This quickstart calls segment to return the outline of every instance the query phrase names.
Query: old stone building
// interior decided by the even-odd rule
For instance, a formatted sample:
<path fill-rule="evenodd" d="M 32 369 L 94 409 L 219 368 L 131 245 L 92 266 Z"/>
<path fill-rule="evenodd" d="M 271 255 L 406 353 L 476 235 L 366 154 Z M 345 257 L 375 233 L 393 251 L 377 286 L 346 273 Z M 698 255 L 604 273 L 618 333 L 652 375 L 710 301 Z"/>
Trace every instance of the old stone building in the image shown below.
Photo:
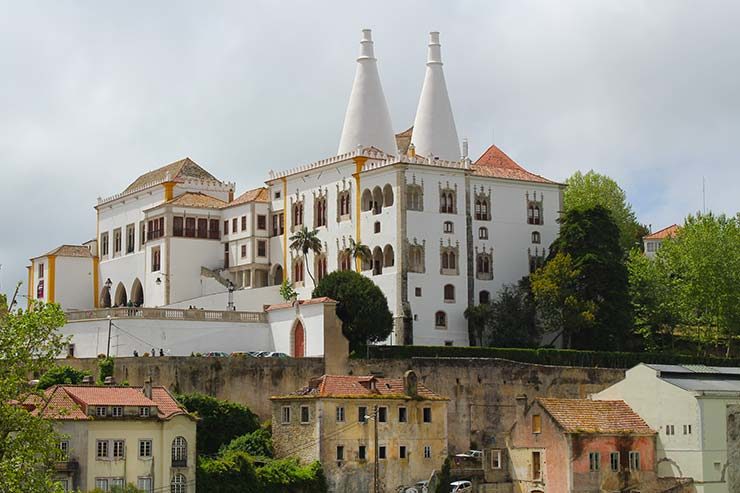
<path fill-rule="evenodd" d="M 395 491 L 398 486 L 407 485 L 429 478 L 435 470 L 439 470 L 447 454 L 447 399 L 436 394 L 418 382 L 414 371 L 407 371 L 402 378 L 382 378 L 373 376 L 327 375 L 311 380 L 307 386 L 289 395 L 272 397 L 273 440 L 276 457 L 297 456 L 304 463 L 321 461 L 330 485 L 330 491 L 366 493 L 374 481 L 377 462 L 377 478 L 383 491 Z"/>

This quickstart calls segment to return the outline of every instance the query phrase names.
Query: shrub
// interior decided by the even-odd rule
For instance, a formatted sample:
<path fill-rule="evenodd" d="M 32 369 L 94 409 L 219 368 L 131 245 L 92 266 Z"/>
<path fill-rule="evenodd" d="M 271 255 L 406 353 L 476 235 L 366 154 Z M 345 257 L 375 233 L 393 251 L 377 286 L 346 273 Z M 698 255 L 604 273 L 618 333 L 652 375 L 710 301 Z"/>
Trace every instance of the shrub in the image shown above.
<path fill-rule="evenodd" d="M 221 448 L 220 453 L 225 453 L 231 451 L 240 451 L 249 453 L 250 455 L 268 458 L 273 457 L 273 450 L 271 433 L 266 428 L 261 428 L 250 433 L 240 436 L 234 439 L 226 445 Z"/>
<path fill-rule="evenodd" d="M 104 357 L 98 359 L 98 371 L 99 375 L 98 380 L 101 384 L 105 382 L 105 377 L 112 377 L 114 372 L 114 359 L 111 357 Z"/>
<path fill-rule="evenodd" d="M 46 389 L 54 385 L 61 384 L 68 384 L 72 385 L 76 384 L 80 384 L 85 376 L 90 376 L 90 372 L 73 368 L 69 366 L 55 366 L 50 369 L 40 377 L 38 387 L 40 389 Z"/>

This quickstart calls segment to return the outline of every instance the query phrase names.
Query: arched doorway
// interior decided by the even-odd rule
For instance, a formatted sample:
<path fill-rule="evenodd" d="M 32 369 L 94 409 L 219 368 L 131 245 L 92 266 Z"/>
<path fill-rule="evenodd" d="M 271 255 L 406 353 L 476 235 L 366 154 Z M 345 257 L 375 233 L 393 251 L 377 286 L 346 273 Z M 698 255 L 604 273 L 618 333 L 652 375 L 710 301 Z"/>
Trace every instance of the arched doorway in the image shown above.
<path fill-rule="evenodd" d="M 372 263 L 373 275 L 378 275 L 382 274 L 383 264 L 383 253 L 380 247 L 375 247 L 373 250 L 372 259 Z"/>
<path fill-rule="evenodd" d="M 304 328 L 301 322 L 297 321 L 294 328 L 293 333 L 293 357 L 298 358 L 304 357 L 305 353 L 305 333 Z"/>
<path fill-rule="evenodd" d="M 123 306 L 127 305 L 128 301 L 127 293 L 124 285 L 120 281 L 116 289 L 114 300 L 114 306 Z"/>
<path fill-rule="evenodd" d="M 278 264 L 274 267 L 273 276 L 273 285 L 280 285 L 283 283 L 284 277 L 283 267 L 279 264 Z"/>
<path fill-rule="evenodd" d="M 138 278 L 134 280 L 131 290 L 131 301 L 135 307 L 143 306 L 144 302 L 144 297 L 142 284 Z"/>
<path fill-rule="evenodd" d="M 103 308 L 110 308 L 112 303 L 110 289 L 106 287 L 102 289 L 100 300 L 100 306 Z"/>

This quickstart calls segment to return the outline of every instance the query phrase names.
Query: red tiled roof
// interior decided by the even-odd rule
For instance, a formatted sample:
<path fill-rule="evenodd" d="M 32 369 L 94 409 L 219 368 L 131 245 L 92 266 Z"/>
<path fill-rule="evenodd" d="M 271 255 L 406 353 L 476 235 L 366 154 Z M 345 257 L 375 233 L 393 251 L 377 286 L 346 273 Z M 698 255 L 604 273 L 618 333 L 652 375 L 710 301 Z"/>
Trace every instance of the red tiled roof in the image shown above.
<path fill-rule="evenodd" d="M 312 380 L 308 386 L 296 392 L 291 396 L 330 397 L 355 398 L 365 397 L 369 398 L 386 396 L 390 398 L 411 398 L 405 395 L 403 378 L 381 378 L 373 376 L 333 375 L 325 375 Z M 420 383 L 417 383 L 417 395 L 428 400 L 440 400 L 444 399 Z"/>
<path fill-rule="evenodd" d="M 567 433 L 586 433 L 615 434 L 628 433 L 650 435 L 657 433 L 649 427 L 646 422 L 622 400 L 607 401 L 575 399 L 539 398 L 536 400 L 563 429 Z"/>
<path fill-rule="evenodd" d="M 152 387 L 152 399 L 146 398 L 141 387 L 95 386 L 57 385 L 45 391 L 44 403 L 40 403 L 36 399 L 26 401 L 37 408 L 35 412 L 51 419 L 91 419 L 86 411 L 89 406 L 129 406 L 158 407 L 158 418 L 167 419 L 177 414 L 187 414 L 164 387 Z"/>
<path fill-rule="evenodd" d="M 555 184 L 555 182 L 530 172 L 526 170 L 518 164 L 495 145 L 491 145 L 473 165 L 473 171 L 474 175 L 513 180 Z"/>
<path fill-rule="evenodd" d="M 643 237 L 644 240 L 661 240 L 675 236 L 679 228 L 677 224 L 672 225 L 655 232 Z"/>
<path fill-rule="evenodd" d="M 269 201 L 269 192 L 268 188 L 264 187 L 253 189 L 245 192 L 232 201 L 222 207 L 225 208 L 251 202 L 261 202 L 265 203 Z"/>
<path fill-rule="evenodd" d="M 126 192 L 166 179 L 168 175 L 171 180 L 176 181 L 183 181 L 188 178 L 221 183 L 220 181 L 193 161 L 188 157 L 182 159 L 141 175 L 123 191 Z"/>
<path fill-rule="evenodd" d="M 336 303 L 336 301 L 328 297 L 320 297 L 318 298 L 314 298 L 307 300 L 297 300 L 298 305 L 308 305 L 326 303 Z M 263 306 L 264 311 L 270 311 L 280 309 L 288 308 L 293 306 L 293 303 L 289 303 L 285 303 L 266 305 Z"/>
<path fill-rule="evenodd" d="M 199 192 L 185 192 L 164 203 L 156 207 L 161 207 L 161 205 L 171 205 L 198 208 L 206 208 L 219 209 L 228 204 L 224 201 L 206 194 Z"/>

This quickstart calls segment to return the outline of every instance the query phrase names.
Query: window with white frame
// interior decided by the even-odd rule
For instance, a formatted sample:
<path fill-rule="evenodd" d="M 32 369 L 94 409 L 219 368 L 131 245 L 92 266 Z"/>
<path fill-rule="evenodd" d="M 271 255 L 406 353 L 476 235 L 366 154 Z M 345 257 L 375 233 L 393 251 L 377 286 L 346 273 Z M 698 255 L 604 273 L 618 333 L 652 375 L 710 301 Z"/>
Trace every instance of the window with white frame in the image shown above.
<path fill-rule="evenodd" d="M 152 440 L 148 439 L 139 440 L 139 458 L 152 458 Z"/>
<path fill-rule="evenodd" d="M 107 414 L 107 408 L 103 406 L 97 406 L 96 409 L 96 416 L 99 417 L 105 417 Z"/>
<path fill-rule="evenodd" d="M 336 409 L 336 421 L 339 422 L 344 422 L 345 420 L 345 408 L 342 406 L 337 406 Z"/>
<path fill-rule="evenodd" d="M 61 451 L 62 456 L 65 460 L 69 457 L 70 443 L 68 440 L 63 440 L 59 442 L 59 447 Z"/>
<path fill-rule="evenodd" d="M 143 406 L 139 408 L 139 416 L 142 417 L 149 417 L 150 415 L 150 408 L 145 406 Z"/>
<path fill-rule="evenodd" d="M 611 471 L 615 472 L 620 470 L 620 453 L 618 452 L 611 452 L 610 457 L 610 463 Z"/>
<path fill-rule="evenodd" d="M 146 493 L 152 493 L 153 489 L 153 479 L 150 477 L 139 477 L 137 480 L 137 487 L 141 490 Z"/>
<path fill-rule="evenodd" d="M 172 445 L 171 455 L 172 461 L 173 466 L 181 467 L 185 467 L 187 463 L 187 442 L 185 438 L 180 435 L 173 440 Z"/>
<path fill-rule="evenodd" d="M 281 422 L 284 424 L 289 424 L 291 420 L 291 408 L 288 406 L 283 406 L 281 410 Z"/>
<path fill-rule="evenodd" d="M 425 445 L 423 451 L 423 457 L 426 459 L 430 459 L 432 456 L 432 450 L 430 445 Z"/>
<path fill-rule="evenodd" d="M 630 470 L 634 470 L 635 471 L 640 470 L 640 452 L 638 451 L 630 451 L 629 454 L 629 466 Z"/>
<path fill-rule="evenodd" d="M 502 468 L 501 459 L 501 450 L 499 449 L 493 449 L 490 451 L 491 461 L 491 468 L 494 469 L 500 469 Z"/>
<path fill-rule="evenodd" d="M 125 451 L 125 441 L 123 440 L 114 440 L 113 443 L 113 458 L 116 459 L 120 459 L 124 457 Z"/>
<path fill-rule="evenodd" d="M 109 456 L 109 440 L 96 440 L 96 459 L 107 459 Z"/>
<path fill-rule="evenodd" d="M 111 409 L 111 416 L 114 417 L 122 417 L 123 415 L 123 407 L 119 406 L 113 406 Z"/>
<path fill-rule="evenodd" d="M 187 482 L 185 476 L 182 474 L 175 474 L 172 478 L 170 488 L 170 493 L 187 493 Z"/>
<path fill-rule="evenodd" d="M 589 455 L 589 470 L 594 472 L 600 470 L 600 453 L 598 452 L 590 452 Z"/>
<path fill-rule="evenodd" d="M 301 406 L 300 411 L 300 419 L 301 423 L 308 423 L 310 420 L 310 410 L 308 406 Z"/>

